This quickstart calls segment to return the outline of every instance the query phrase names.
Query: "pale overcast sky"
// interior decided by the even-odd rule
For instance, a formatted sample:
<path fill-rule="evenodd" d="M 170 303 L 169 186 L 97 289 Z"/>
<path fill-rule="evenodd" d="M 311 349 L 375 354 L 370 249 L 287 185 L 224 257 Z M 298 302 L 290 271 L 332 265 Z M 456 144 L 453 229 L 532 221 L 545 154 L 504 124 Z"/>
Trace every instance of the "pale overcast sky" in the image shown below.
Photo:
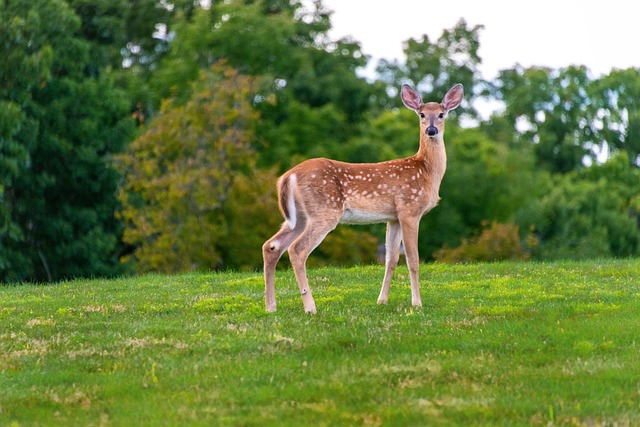
<path fill-rule="evenodd" d="M 572 65 L 586 65 L 596 77 L 609 73 L 612 68 L 640 67 L 640 3 L 636 0 L 608 0 L 604 1 L 574 0 L 501 1 L 493 0 L 446 0 L 442 1 L 412 0 L 377 1 L 365 0 L 323 0 L 324 5 L 335 12 L 332 17 L 333 31 L 329 34 L 334 38 L 350 35 L 361 43 L 364 53 L 374 58 L 403 59 L 402 42 L 410 38 L 419 38 L 426 33 L 431 41 L 437 40 L 444 29 L 450 29 L 463 17 L 470 28 L 481 23 L 485 28 L 480 33 L 481 72 L 486 79 L 495 78 L 498 70 L 512 68 L 517 62 L 526 67 L 534 65 L 556 68 Z"/>

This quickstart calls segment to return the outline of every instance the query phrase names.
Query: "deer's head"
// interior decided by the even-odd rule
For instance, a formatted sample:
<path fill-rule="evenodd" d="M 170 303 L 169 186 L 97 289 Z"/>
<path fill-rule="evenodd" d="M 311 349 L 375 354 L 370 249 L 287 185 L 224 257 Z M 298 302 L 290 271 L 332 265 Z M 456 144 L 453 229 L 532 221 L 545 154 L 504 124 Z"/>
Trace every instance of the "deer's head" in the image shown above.
<path fill-rule="evenodd" d="M 440 138 L 444 132 L 444 119 L 448 111 L 455 109 L 459 106 L 463 98 L 463 86 L 459 84 L 454 85 L 446 94 L 441 103 L 433 102 L 423 103 L 419 94 L 411 86 L 404 84 L 401 90 L 401 97 L 403 102 L 406 107 L 416 112 L 420 118 L 420 125 L 421 131 L 428 137 L 433 139 Z"/>

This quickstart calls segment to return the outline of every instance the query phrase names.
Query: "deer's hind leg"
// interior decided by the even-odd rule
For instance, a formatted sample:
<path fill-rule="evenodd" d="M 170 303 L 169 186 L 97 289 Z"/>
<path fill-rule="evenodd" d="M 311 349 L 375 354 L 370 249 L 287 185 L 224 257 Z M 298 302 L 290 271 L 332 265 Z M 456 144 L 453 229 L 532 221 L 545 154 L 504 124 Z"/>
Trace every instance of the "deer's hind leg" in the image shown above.
<path fill-rule="evenodd" d="M 277 233 L 264 243 L 262 248 L 264 264 L 265 292 L 265 302 L 267 312 L 276 312 L 275 282 L 275 270 L 278 262 L 282 255 L 289 247 L 300 235 L 304 229 L 304 221 L 299 221 L 294 229 L 291 229 L 288 222 L 285 222 Z"/>
<path fill-rule="evenodd" d="M 289 248 L 289 254 L 299 288 L 303 301 L 305 312 L 315 314 L 316 312 L 316 307 L 308 281 L 306 273 L 306 262 L 310 254 L 337 225 L 339 220 L 339 215 L 334 218 L 328 218 L 321 220 L 315 220 L 310 218 L 304 230 Z"/>

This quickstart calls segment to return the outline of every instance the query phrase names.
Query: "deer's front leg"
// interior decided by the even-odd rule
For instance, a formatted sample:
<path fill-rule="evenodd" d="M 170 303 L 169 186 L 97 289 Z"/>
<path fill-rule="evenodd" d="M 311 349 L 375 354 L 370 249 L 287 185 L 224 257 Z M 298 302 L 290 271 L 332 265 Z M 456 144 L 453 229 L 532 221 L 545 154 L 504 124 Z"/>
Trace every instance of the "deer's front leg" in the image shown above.
<path fill-rule="evenodd" d="M 402 236 L 400 225 L 398 221 L 391 221 L 387 223 L 387 227 L 385 245 L 385 273 L 380 294 L 377 303 L 380 304 L 386 304 L 388 301 L 388 294 L 391 280 L 399 259 L 400 247 Z"/>
<path fill-rule="evenodd" d="M 416 307 L 422 306 L 419 288 L 419 266 L 418 243 L 418 236 L 419 218 L 409 217 L 411 218 L 400 219 L 400 224 L 402 232 L 406 258 L 410 276 L 412 300 L 412 305 Z"/>

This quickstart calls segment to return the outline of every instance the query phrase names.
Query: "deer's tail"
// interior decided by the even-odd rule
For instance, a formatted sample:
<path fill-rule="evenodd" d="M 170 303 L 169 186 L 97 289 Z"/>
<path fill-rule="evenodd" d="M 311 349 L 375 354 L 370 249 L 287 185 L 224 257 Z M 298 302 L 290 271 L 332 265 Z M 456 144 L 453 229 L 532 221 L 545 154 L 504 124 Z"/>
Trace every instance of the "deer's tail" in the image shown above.
<path fill-rule="evenodd" d="M 278 182 L 279 204 L 280 209 L 289 226 L 292 230 L 295 228 L 297 220 L 297 213 L 295 199 L 294 197 L 297 183 L 297 179 L 295 173 L 287 176 L 283 176 Z"/>

